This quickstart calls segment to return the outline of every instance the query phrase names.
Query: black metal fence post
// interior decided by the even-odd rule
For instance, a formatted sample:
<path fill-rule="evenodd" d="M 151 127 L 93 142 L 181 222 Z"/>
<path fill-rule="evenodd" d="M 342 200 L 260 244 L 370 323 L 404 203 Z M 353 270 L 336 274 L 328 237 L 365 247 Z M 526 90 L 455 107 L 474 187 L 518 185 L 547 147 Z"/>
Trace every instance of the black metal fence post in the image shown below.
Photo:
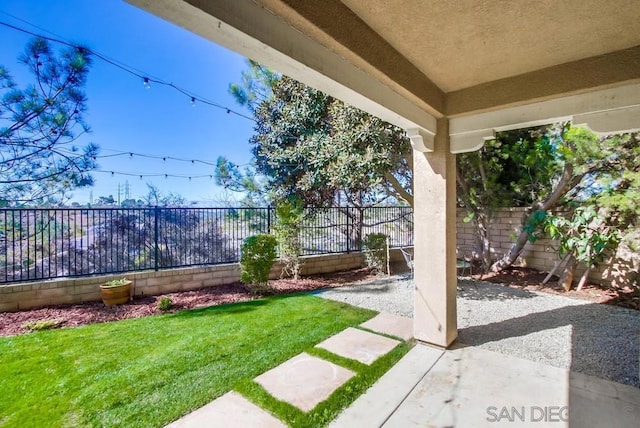
<path fill-rule="evenodd" d="M 346 247 L 347 253 L 350 253 L 350 239 L 351 241 L 349 226 L 349 207 L 346 207 Z"/>
<path fill-rule="evenodd" d="M 268 205 L 267 208 L 267 233 L 271 233 L 271 212 L 272 208 L 271 205 Z"/>
<path fill-rule="evenodd" d="M 155 271 L 159 271 L 159 227 L 158 222 L 159 212 L 160 208 L 156 205 L 154 208 L 154 265 Z"/>

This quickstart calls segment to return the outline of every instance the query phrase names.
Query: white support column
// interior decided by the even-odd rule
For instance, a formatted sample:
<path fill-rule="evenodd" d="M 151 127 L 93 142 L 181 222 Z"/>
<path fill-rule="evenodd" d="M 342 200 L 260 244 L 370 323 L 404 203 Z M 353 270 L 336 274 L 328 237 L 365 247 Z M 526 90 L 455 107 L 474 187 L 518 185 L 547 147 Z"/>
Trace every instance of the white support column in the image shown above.
<path fill-rule="evenodd" d="M 443 347 L 448 347 L 457 336 L 456 289 L 457 282 L 456 271 L 456 216 L 455 155 L 450 154 L 448 124 L 448 119 L 439 119 L 437 123 L 437 131 L 432 152 L 414 151 L 414 232 L 415 236 L 414 253 L 414 337 L 418 340 Z"/>

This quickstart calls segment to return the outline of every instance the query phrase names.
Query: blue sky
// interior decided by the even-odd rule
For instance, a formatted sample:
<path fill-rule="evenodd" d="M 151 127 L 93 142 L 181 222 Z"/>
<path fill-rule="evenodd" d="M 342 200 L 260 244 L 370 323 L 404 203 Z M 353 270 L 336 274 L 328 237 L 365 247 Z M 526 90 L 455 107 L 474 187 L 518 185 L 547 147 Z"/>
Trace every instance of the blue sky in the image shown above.
<path fill-rule="evenodd" d="M 239 81 L 241 72 L 246 68 L 245 59 L 239 55 L 120 0 L 14 0 L 0 3 L 0 20 L 45 35 L 84 45 L 99 53 L 137 69 L 143 74 L 172 83 L 202 97 L 250 116 L 249 112 L 237 105 L 227 90 L 229 83 Z M 97 143 L 101 148 L 101 155 L 130 152 L 152 155 L 211 161 L 222 155 L 239 164 L 249 163 L 251 156 L 248 141 L 252 133 L 252 121 L 197 102 L 192 106 L 189 98 L 169 88 L 151 84 L 151 89 L 145 89 L 142 80 L 94 57 L 87 84 L 88 110 L 86 120 L 93 131 L 81 141 Z M 179 193 L 189 200 L 208 201 L 235 197 L 216 186 L 213 179 L 159 178 L 139 178 L 139 174 L 211 175 L 214 167 L 195 163 L 149 159 L 135 156 L 99 158 L 100 170 L 130 173 L 135 177 L 95 172 L 96 185 L 90 189 L 75 190 L 73 200 L 87 202 L 92 189 L 94 199 L 102 195 L 117 196 L 119 183 L 123 193 L 126 181 L 134 198 L 147 193 L 146 183 L 151 182 L 165 192 Z M 29 75 L 16 60 L 31 36 L 0 26 L 0 61 L 21 84 L 28 83 Z M 52 43 L 56 50 L 64 47 Z M 39 27 L 35 28 L 19 19 Z"/>

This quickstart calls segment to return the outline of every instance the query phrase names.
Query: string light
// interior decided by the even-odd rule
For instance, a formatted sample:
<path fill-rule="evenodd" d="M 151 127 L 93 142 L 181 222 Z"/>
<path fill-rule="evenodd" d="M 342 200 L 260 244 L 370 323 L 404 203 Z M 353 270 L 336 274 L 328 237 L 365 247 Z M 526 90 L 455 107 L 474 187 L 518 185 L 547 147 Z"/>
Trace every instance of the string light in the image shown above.
<path fill-rule="evenodd" d="M 58 38 L 46 36 L 8 23 L 0 20 L 0 25 L 27 34 L 70 47 L 89 54 L 117 68 L 141 79 L 145 88 L 150 89 L 152 83 L 168 87 L 186 96 L 191 100 L 192 104 L 196 102 L 226 111 L 229 114 L 233 114 L 248 120 L 256 122 L 254 118 L 210 100 L 207 99 L 171 83 L 158 78 L 149 77 L 150 75 L 124 63 L 110 58 L 91 49 L 74 44 Z M 31 25 L 27 21 L 20 20 Z M 43 31 L 50 32 L 48 31 L 43 29 Z"/>
<path fill-rule="evenodd" d="M 156 173 L 130 173 L 126 172 L 114 171 L 95 170 L 91 173 L 107 173 L 113 175 L 111 176 L 117 175 L 133 177 L 137 177 L 141 180 L 144 178 L 151 178 L 164 177 L 165 179 L 172 178 L 186 179 L 190 180 L 195 179 L 212 179 L 215 177 L 211 174 L 195 175 L 182 175 L 178 174 Z"/>
<path fill-rule="evenodd" d="M 147 154 L 132 152 L 115 152 L 117 153 L 101 155 L 93 156 L 93 160 L 98 160 L 98 159 L 115 157 L 128 156 L 129 158 L 138 157 L 161 160 L 166 163 L 169 160 L 181 162 L 187 162 L 193 164 L 200 164 L 217 167 L 217 162 L 209 160 L 204 160 L 181 158 L 169 156 L 164 156 Z M 247 166 L 250 164 L 242 164 L 236 166 Z"/>

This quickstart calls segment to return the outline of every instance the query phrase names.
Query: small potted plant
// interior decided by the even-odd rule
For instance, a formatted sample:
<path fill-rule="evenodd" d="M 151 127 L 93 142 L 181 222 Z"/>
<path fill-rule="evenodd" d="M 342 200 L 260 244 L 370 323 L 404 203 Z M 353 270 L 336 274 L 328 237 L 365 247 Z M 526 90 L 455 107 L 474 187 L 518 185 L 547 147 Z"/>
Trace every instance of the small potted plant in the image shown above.
<path fill-rule="evenodd" d="M 112 280 L 100 285 L 102 295 L 102 299 L 105 305 L 109 306 L 123 304 L 130 300 L 132 281 L 125 278 Z"/>

